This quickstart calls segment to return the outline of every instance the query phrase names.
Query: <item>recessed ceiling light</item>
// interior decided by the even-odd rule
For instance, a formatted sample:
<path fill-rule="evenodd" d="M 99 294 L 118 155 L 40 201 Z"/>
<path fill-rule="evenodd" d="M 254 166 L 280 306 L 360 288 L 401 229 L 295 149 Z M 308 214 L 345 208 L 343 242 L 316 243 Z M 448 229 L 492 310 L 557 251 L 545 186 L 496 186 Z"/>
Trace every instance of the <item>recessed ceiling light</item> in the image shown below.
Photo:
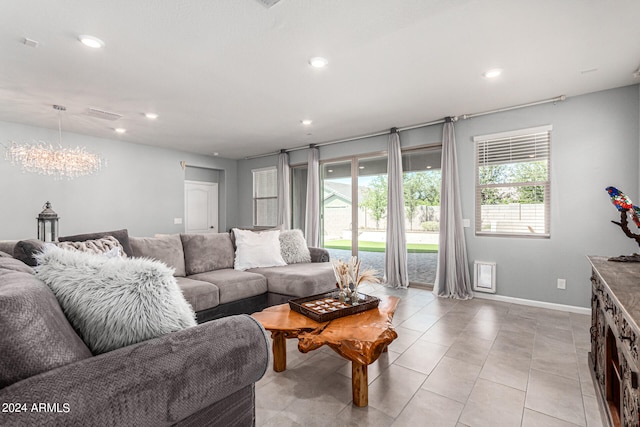
<path fill-rule="evenodd" d="M 219 156 L 219 153 L 218 152 L 214 152 L 213 155 L 214 156 Z"/>
<path fill-rule="evenodd" d="M 490 78 L 488 79 L 495 78 L 501 75 L 502 71 L 502 69 L 492 69 L 487 71 L 482 75 L 486 78 Z"/>
<path fill-rule="evenodd" d="M 122 134 L 126 133 L 126 129 L 122 128 L 117 128 L 115 129 L 114 129 L 116 133 Z"/>
<path fill-rule="evenodd" d="M 158 118 L 158 114 L 154 113 L 145 113 L 145 117 L 149 119 L 154 120 Z"/>
<path fill-rule="evenodd" d="M 366 168 L 364 167 L 366 166 L 359 166 L 359 170 L 360 168 L 361 170 Z"/>
<path fill-rule="evenodd" d="M 86 46 L 93 48 L 101 48 L 105 46 L 105 43 L 100 39 L 96 37 L 88 35 L 81 35 L 80 37 L 79 35 L 79 40 Z"/>
<path fill-rule="evenodd" d="M 326 58 L 322 57 L 313 57 L 309 59 L 309 64 L 315 68 L 323 68 L 328 65 L 328 61 Z"/>
<path fill-rule="evenodd" d="M 433 167 L 431 166 L 426 166 L 426 169 L 430 169 Z"/>
<path fill-rule="evenodd" d="M 305 120 L 301 120 L 301 123 L 304 125 L 308 125 L 312 124 L 312 120 L 308 119 L 303 119 Z"/>
<path fill-rule="evenodd" d="M 333 171 L 334 170 L 330 169 L 326 172 L 332 173 Z"/>

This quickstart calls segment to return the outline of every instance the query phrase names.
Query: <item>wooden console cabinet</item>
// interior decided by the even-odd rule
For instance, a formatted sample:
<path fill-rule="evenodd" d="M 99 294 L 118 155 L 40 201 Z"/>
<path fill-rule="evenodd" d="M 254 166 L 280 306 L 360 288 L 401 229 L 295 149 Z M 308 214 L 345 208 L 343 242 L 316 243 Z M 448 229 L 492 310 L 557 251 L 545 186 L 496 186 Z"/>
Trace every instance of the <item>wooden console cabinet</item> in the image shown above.
<path fill-rule="evenodd" d="M 640 322 L 640 263 L 629 263 L 611 262 L 603 257 L 589 257 L 592 267 L 592 318 L 590 363 L 596 379 L 596 389 L 607 413 L 610 426 L 640 427 L 639 394 L 639 359 L 638 350 L 640 343 L 640 330 L 637 326 Z"/>

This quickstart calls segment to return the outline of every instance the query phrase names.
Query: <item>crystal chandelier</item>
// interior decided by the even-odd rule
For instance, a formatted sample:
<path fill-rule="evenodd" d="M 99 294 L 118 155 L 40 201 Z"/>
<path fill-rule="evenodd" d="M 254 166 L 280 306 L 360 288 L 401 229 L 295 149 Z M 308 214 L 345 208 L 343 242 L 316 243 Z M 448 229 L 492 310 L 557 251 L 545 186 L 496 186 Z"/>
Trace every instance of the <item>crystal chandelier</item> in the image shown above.
<path fill-rule="evenodd" d="M 62 140 L 60 112 L 66 110 L 65 106 L 56 105 L 52 107 L 58 111 L 59 143 L 55 146 L 44 141 L 36 141 L 32 143 L 22 143 L 12 142 L 6 151 L 6 159 L 15 165 L 22 167 L 23 171 L 38 173 L 60 179 L 64 178 L 71 179 L 99 171 L 105 162 L 99 155 L 89 152 L 84 148 L 79 147 L 71 148 L 62 146 Z"/>

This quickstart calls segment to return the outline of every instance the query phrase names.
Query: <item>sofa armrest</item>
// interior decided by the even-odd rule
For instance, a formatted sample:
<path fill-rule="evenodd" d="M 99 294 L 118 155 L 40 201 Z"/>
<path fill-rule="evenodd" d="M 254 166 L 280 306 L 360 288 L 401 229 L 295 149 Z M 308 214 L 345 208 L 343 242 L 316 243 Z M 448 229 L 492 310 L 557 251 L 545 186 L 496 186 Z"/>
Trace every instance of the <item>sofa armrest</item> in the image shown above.
<path fill-rule="evenodd" d="M 263 328 L 251 316 L 242 315 L 223 318 L 83 360 L 31 377 L 0 390 L 0 404 L 24 404 L 25 412 L 0 413 L 0 424 L 22 426 L 44 425 L 53 426 L 81 425 L 138 426 L 158 426 L 171 425 L 259 380 L 265 374 L 269 358 L 268 342 Z"/>
<path fill-rule="evenodd" d="M 330 255 L 327 249 L 322 248 L 312 247 L 307 248 L 309 249 L 311 257 L 311 262 L 329 262 L 330 259 Z"/>

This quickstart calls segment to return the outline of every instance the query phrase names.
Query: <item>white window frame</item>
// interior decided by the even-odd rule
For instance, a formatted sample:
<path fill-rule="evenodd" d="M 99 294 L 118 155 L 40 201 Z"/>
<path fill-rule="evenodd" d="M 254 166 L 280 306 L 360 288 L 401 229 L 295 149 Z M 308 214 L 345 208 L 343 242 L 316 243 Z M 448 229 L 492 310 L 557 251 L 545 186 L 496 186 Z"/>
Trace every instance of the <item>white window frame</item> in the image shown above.
<path fill-rule="evenodd" d="M 550 233 L 551 151 L 552 125 L 536 127 L 473 137 L 475 157 L 475 235 L 482 236 L 518 237 L 535 238 L 550 238 Z M 494 229 L 486 230 L 482 229 L 483 220 L 482 215 L 482 190 L 488 188 L 535 186 L 544 187 L 544 200 L 543 204 L 544 218 L 544 230 L 535 232 L 530 227 L 528 232 L 520 231 L 506 227 L 502 230 Z M 548 138 L 546 147 L 536 153 L 535 159 L 547 159 L 547 179 L 542 181 L 507 182 L 502 183 L 480 184 L 480 167 L 489 164 L 501 164 L 500 157 L 507 158 L 507 152 L 509 158 L 518 157 L 523 158 L 521 152 L 515 151 L 521 148 L 535 152 L 537 145 L 533 145 L 534 136 L 539 135 L 543 137 L 546 132 Z M 517 139 L 532 138 L 531 145 L 516 145 Z M 504 161 L 502 163 L 526 163 L 526 160 L 516 160 L 512 162 Z M 508 145 L 508 150 L 498 151 L 501 143 L 503 148 Z M 486 161 L 488 150 L 493 160 Z M 493 152 L 489 151 L 493 148 Z"/>
<path fill-rule="evenodd" d="M 254 227 L 261 227 L 265 226 L 270 227 L 276 226 L 277 218 L 277 211 L 273 216 L 273 224 L 258 224 L 258 218 L 262 217 L 258 213 L 258 200 L 270 200 L 272 199 L 276 201 L 276 208 L 277 206 L 277 175 L 276 177 L 276 181 L 274 184 L 274 194 L 266 196 L 258 196 L 257 192 L 259 187 L 256 184 L 256 180 L 259 179 L 261 173 L 266 172 L 273 172 L 277 174 L 277 170 L 275 166 L 271 166 L 273 167 L 268 167 L 256 169 L 252 169 L 253 199 L 253 218 L 252 222 Z"/>

